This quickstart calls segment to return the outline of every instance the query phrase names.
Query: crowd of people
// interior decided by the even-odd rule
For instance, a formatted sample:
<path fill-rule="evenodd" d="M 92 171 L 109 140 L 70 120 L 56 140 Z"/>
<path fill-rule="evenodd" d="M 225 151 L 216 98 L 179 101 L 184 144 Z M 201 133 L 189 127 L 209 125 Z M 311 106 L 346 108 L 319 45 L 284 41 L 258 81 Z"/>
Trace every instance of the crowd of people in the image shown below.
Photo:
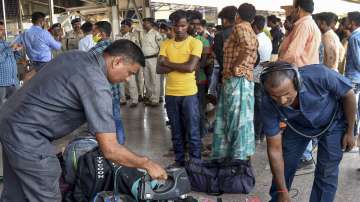
<path fill-rule="evenodd" d="M 148 107 L 159 108 L 164 101 L 172 138 L 174 161 L 169 167 L 184 167 L 187 157 L 201 159 L 204 150 L 210 150 L 211 159 L 231 159 L 250 160 L 255 153 L 257 143 L 267 140 L 267 150 L 273 178 L 270 194 L 273 201 L 290 201 L 289 191 L 296 171 L 302 169 L 315 169 L 315 176 L 310 201 L 334 201 L 337 188 L 339 165 L 344 151 L 351 151 L 359 134 L 360 52 L 360 11 L 350 12 L 343 19 L 330 12 L 314 13 L 314 0 L 296 0 L 291 14 L 282 21 L 279 17 L 256 15 L 256 7 L 247 3 L 224 7 L 218 15 L 222 25 L 215 28 L 209 26 L 201 13 L 195 10 L 177 10 L 170 15 L 168 20 L 157 21 L 153 18 L 143 18 L 142 31 L 135 27 L 131 19 L 122 20 L 120 34 L 111 40 L 112 25 L 105 20 L 94 23 L 75 18 L 71 22 L 73 30 L 64 35 L 61 23 L 53 24 L 48 31 L 43 28 L 46 22 L 44 13 L 36 12 L 32 15 L 33 26 L 10 43 L 0 39 L 0 106 L 0 139 L 3 145 L 4 185 L 1 201 L 19 201 L 24 198 L 42 201 L 58 199 L 58 189 L 53 182 L 59 176 L 58 164 L 51 158 L 54 152 L 50 142 L 69 133 L 86 121 L 91 132 L 98 140 L 105 157 L 117 163 L 146 170 L 155 178 L 166 178 L 166 173 L 159 165 L 144 157 L 136 155 L 124 147 L 126 137 L 120 114 L 120 105 L 127 105 L 134 109 L 141 101 Z M 21 51 L 25 52 L 31 67 L 26 83 L 19 89 L 17 66 Z M 211 123 L 206 108 L 211 103 L 215 108 L 215 120 Z M 212 140 L 211 148 L 202 146 L 202 139 L 210 135 Z M 33 187 L 40 179 L 46 192 Z M 0 38 L 4 36 L 4 24 L 0 21 Z M 316 165 L 312 155 L 315 147 L 318 154 Z M 40 177 L 45 174 L 47 178 Z"/>

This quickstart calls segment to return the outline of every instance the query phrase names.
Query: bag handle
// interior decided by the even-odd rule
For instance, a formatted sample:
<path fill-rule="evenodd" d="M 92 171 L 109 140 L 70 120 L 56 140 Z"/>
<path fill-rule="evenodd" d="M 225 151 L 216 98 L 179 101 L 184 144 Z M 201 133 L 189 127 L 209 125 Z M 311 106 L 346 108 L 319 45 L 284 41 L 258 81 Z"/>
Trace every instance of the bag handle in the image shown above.
<path fill-rule="evenodd" d="M 117 175 L 119 171 L 122 167 L 123 166 L 118 166 L 120 167 L 116 168 L 114 175 L 114 187 L 113 185 L 114 188 L 113 193 L 115 194 L 119 194 L 117 190 Z"/>

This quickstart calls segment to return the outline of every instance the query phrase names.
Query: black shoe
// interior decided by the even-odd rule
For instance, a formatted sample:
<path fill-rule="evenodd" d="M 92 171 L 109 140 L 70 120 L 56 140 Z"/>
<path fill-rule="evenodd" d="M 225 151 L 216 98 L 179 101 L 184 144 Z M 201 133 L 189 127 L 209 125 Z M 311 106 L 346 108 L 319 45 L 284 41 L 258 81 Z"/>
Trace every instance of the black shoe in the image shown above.
<path fill-rule="evenodd" d="M 126 105 L 127 103 L 127 101 L 125 100 L 120 100 L 120 105 Z"/>
<path fill-rule="evenodd" d="M 138 103 L 136 103 L 134 102 L 130 104 L 130 108 L 133 108 L 137 107 Z"/>
<path fill-rule="evenodd" d="M 159 98 L 159 103 L 163 103 L 164 102 L 164 98 L 162 97 Z"/>
<path fill-rule="evenodd" d="M 168 165 L 170 166 L 165 167 L 168 169 L 179 168 L 181 168 L 185 166 L 185 163 L 183 162 L 173 162 L 175 163 Z"/>
<path fill-rule="evenodd" d="M 145 105 L 152 107 L 156 107 L 160 106 L 160 104 L 156 102 L 148 101 L 150 102 L 146 102 Z"/>
<path fill-rule="evenodd" d="M 297 168 L 297 173 L 295 174 L 299 175 L 307 173 L 310 173 L 315 171 L 315 166 L 313 160 L 301 160 Z"/>

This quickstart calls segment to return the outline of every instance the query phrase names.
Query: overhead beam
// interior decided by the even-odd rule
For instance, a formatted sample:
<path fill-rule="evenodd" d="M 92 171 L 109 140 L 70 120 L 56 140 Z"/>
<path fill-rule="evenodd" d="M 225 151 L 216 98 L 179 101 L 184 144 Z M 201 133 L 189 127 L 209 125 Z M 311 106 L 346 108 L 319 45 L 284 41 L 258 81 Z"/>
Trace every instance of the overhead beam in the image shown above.
<path fill-rule="evenodd" d="M 5 41 L 7 38 L 7 30 L 6 15 L 5 0 L 2 0 L 2 6 L 3 20 L 5 31 Z"/>
<path fill-rule="evenodd" d="M 35 4 L 47 6 L 49 6 L 49 4 L 47 3 L 42 2 L 34 0 L 31 0 L 29 1 Z M 54 7 L 64 9 L 66 9 L 66 7 L 58 6 L 59 5 L 54 5 Z"/>
<path fill-rule="evenodd" d="M 93 5 L 89 5 L 89 6 L 73 7 L 69 8 L 65 8 L 66 11 L 78 11 L 90 9 L 93 9 L 106 8 L 105 6 Z"/>

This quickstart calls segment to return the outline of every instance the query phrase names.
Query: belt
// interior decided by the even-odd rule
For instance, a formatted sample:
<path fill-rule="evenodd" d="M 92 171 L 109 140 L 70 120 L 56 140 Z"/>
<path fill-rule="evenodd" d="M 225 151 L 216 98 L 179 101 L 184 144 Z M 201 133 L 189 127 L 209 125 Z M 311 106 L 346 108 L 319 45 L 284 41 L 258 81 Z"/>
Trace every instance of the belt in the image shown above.
<path fill-rule="evenodd" d="M 150 56 L 145 56 L 145 59 L 148 59 L 158 57 L 158 52 L 157 54 L 149 55 Z"/>

